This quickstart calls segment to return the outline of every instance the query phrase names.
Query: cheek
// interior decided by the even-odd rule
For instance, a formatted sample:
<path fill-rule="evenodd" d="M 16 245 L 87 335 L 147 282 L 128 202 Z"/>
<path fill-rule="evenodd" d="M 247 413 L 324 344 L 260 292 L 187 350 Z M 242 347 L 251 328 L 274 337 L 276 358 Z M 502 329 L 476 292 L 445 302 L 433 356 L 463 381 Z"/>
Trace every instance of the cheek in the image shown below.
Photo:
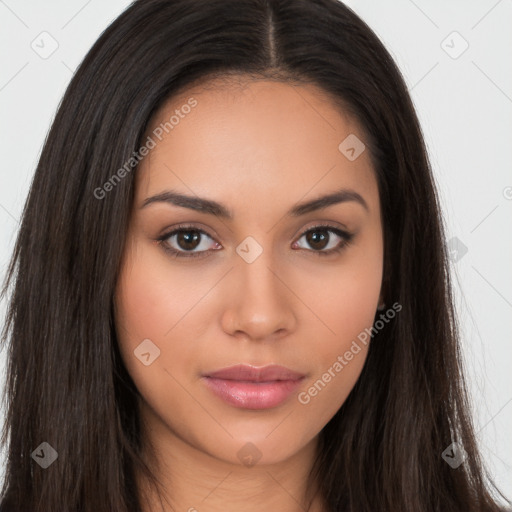
<path fill-rule="evenodd" d="M 322 333 L 322 347 L 320 351 L 325 365 L 325 357 L 332 357 L 333 351 L 344 350 L 359 333 L 373 324 L 380 295 L 383 273 L 383 246 L 379 228 L 373 231 L 369 230 L 352 247 L 348 246 L 340 259 L 331 264 L 307 263 L 308 268 L 299 268 L 294 279 L 294 288 L 300 296 L 305 298 L 313 314 L 318 318 L 316 322 Z M 309 324 L 314 324 L 314 318 L 310 314 L 311 320 L 305 320 Z"/>
<path fill-rule="evenodd" d="M 193 312 L 204 292 L 204 285 L 200 278 L 192 280 L 189 274 L 174 268 L 151 247 L 144 248 L 142 243 L 138 249 L 134 248 L 123 263 L 116 291 L 116 324 L 118 328 L 120 351 L 125 365 L 141 394 L 153 397 L 168 390 L 172 379 L 169 374 L 176 375 L 176 369 L 194 372 L 199 359 L 197 345 L 192 342 L 200 337 L 200 333 L 193 330 L 197 328 L 197 322 L 190 324 L 189 317 L 198 318 Z M 139 346 L 149 347 L 141 353 L 151 353 L 146 359 L 153 362 L 146 366 L 141 360 Z"/>
<path fill-rule="evenodd" d="M 357 273 L 345 280 L 346 286 L 340 289 L 332 285 L 327 291 L 324 286 L 323 292 L 326 297 L 323 301 L 315 302 L 318 314 L 333 333 L 322 327 L 323 336 L 316 338 L 315 346 L 309 348 L 309 362 L 313 371 L 296 396 L 301 417 L 316 418 L 313 422 L 304 421 L 308 428 L 303 434 L 305 438 L 315 434 L 330 420 L 343 404 L 359 378 L 367 356 L 375 313 L 374 305 L 378 299 L 379 286 L 369 279 L 367 283 L 357 280 Z"/>
<path fill-rule="evenodd" d="M 310 350 L 310 362 L 315 369 L 312 375 L 304 385 L 297 397 L 303 414 L 317 418 L 312 429 L 328 422 L 345 401 L 360 375 L 367 355 L 382 283 L 382 244 L 376 243 L 377 237 L 368 237 L 368 243 L 363 239 L 357 251 L 347 252 L 347 258 L 339 265 L 320 267 L 304 284 L 301 292 L 304 296 L 314 298 L 312 309 L 315 315 L 324 325 L 319 324 L 313 317 L 310 324 L 316 323 L 317 327 L 323 334 L 315 338 L 314 350 Z"/>
<path fill-rule="evenodd" d="M 163 343 L 168 339 L 172 339 L 188 320 L 188 314 L 200 301 L 205 292 L 205 286 L 211 286 L 211 282 L 204 273 L 191 270 L 184 270 L 179 264 L 171 262 L 150 242 L 140 242 L 132 248 L 122 266 L 116 292 L 118 319 L 127 329 L 131 338 L 153 338 Z"/>

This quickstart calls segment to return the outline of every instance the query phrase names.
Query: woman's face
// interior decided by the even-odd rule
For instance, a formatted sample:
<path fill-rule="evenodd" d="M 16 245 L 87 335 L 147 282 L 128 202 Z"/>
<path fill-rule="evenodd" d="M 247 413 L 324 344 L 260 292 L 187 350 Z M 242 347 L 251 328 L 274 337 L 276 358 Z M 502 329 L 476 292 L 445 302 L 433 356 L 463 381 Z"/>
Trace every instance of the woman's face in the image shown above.
<path fill-rule="evenodd" d="M 227 462 L 247 465 L 280 462 L 315 444 L 316 436 L 345 401 L 362 370 L 368 348 L 363 333 L 373 325 L 382 283 L 383 243 L 378 187 L 362 132 L 315 87 L 262 81 L 247 83 L 245 89 L 232 85 L 189 91 L 174 97 L 154 117 L 144 140 L 148 152 L 138 167 L 133 213 L 116 293 L 116 320 L 122 358 L 141 395 L 141 412 L 150 433 L 169 446 L 181 443 Z M 237 371 L 214 378 L 212 373 L 241 364 L 256 367 L 255 372 Z M 256 370 L 269 364 L 287 368 L 264 374 Z M 344 190 L 337 201 L 313 202 Z"/>

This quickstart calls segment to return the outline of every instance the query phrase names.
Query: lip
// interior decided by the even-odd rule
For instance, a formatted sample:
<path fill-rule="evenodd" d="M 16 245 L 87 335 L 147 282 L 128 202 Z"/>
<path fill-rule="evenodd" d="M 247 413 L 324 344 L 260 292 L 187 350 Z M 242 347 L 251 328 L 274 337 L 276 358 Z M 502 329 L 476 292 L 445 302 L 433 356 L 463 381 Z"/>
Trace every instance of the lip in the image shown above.
<path fill-rule="evenodd" d="M 227 403 L 237 408 L 252 409 L 256 410 L 276 407 L 284 402 L 299 386 L 305 375 L 282 366 L 276 365 L 269 365 L 262 367 L 256 367 L 249 365 L 240 364 L 209 373 L 202 376 L 205 385 L 217 396 Z"/>

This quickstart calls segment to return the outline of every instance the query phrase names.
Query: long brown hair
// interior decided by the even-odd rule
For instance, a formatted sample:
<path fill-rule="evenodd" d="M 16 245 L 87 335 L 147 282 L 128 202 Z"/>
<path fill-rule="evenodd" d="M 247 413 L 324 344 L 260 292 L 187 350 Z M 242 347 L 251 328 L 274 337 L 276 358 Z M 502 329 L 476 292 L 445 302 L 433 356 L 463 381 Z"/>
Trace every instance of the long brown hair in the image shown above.
<path fill-rule="evenodd" d="M 459 334 L 453 304 L 443 223 L 422 133 L 405 82 L 391 56 L 370 28 L 344 4 L 336 0 L 137 0 L 105 30 L 84 59 L 68 87 L 47 138 L 31 186 L 2 296 L 12 291 L 2 342 L 8 349 L 8 374 L 5 398 L 7 413 L 2 442 L 7 446 L 7 465 L 3 490 L 4 504 L 23 511 L 60 512 L 140 511 L 134 476 L 136 469 L 144 468 L 136 403 L 137 391 L 119 356 L 112 304 L 133 197 L 135 167 L 103 198 L 96 192 L 137 152 L 150 119 L 165 100 L 191 84 L 215 76 L 240 75 L 318 85 L 356 119 L 364 129 L 379 185 L 385 236 L 385 302 L 402 304 L 401 313 L 375 335 L 362 374 L 346 402 L 320 433 L 319 454 L 311 473 L 331 511 L 447 512 L 498 511 L 478 454 L 460 362 Z M 30 455 L 44 441 L 56 449 L 59 460 L 43 470 Z M 453 441 L 464 447 L 467 457 L 459 467 L 452 468 L 441 455 Z"/>

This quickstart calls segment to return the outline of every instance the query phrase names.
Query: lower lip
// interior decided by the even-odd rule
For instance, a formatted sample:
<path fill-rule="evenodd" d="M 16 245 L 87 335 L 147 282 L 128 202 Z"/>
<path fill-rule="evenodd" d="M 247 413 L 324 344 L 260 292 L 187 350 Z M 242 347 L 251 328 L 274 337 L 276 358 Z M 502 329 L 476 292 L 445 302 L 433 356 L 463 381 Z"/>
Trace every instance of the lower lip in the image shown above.
<path fill-rule="evenodd" d="M 235 407 L 247 409 L 266 409 L 276 407 L 285 401 L 298 387 L 303 379 L 294 380 L 263 382 L 255 382 L 228 380 L 210 377 L 205 377 L 204 380 L 206 384 L 212 392 L 229 404 Z"/>

